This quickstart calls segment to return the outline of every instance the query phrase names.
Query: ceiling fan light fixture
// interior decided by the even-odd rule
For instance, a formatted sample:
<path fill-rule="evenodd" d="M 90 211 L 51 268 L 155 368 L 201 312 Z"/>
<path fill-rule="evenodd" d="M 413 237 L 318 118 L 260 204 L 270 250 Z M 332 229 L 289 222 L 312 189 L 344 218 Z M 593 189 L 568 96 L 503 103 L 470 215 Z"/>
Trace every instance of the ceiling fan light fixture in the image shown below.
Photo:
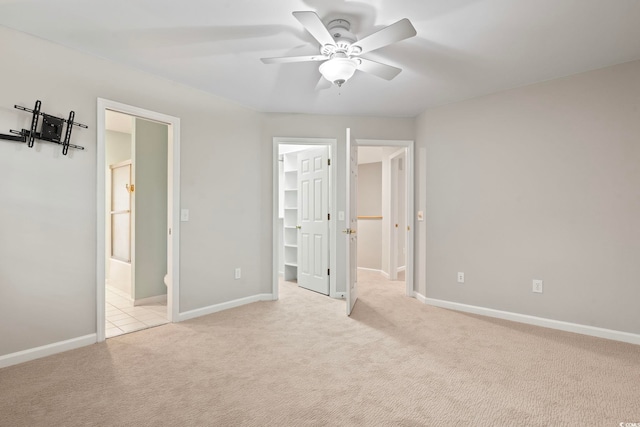
<path fill-rule="evenodd" d="M 358 60 L 351 58 L 333 58 L 326 61 L 320 65 L 319 70 L 324 78 L 340 87 L 343 84 L 353 76 L 359 64 Z"/>

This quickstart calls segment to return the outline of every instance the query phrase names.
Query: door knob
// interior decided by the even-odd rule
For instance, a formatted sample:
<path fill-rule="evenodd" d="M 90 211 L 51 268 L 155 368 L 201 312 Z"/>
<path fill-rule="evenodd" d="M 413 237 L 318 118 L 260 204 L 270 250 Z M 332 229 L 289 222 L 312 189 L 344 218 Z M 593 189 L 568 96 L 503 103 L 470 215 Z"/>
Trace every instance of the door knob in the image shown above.
<path fill-rule="evenodd" d="M 302 228 L 301 225 L 297 225 L 296 228 L 297 229 L 301 229 Z"/>

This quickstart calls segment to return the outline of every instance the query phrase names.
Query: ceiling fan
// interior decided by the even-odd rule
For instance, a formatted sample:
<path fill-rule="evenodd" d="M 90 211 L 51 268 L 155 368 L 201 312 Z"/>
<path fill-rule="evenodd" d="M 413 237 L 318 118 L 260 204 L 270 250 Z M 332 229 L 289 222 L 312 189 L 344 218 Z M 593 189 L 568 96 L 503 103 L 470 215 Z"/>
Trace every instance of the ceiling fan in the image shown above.
<path fill-rule="evenodd" d="M 321 89 L 325 80 L 329 88 L 331 82 L 340 87 L 358 70 L 372 74 L 387 80 L 391 80 L 399 74 L 402 69 L 361 57 L 361 55 L 416 35 L 416 30 L 408 19 L 402 19 L 360 40 L 350 31 L 350 22 L 344 19 L 337 19 L 330 21 L 326 27 L 314 11 L 297 11 L 292 14 L 320 44 L 320 55 L 267 58 L 261 58 L 262 62 L 266 64 L 319 61 L 324 61 L 318 68 L 323 77 L 317 87 Z"/>

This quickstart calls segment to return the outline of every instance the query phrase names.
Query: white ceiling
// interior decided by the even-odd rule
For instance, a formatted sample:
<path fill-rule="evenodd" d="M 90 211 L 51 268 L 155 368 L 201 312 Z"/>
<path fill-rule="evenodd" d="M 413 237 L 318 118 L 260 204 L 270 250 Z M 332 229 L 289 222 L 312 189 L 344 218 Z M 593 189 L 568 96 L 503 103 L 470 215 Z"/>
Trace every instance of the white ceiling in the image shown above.
<path fill-rule="evenodd" d="M 381 0 L 359 1 L 331 0 L 104 0 L 0 0 L 0 24 L 92 54 L 134 67 L 209 92 L 259 111 L 413 117 L 431 107 L 640 58 L 640 0 Z M 319 78 L 318 63 L 266 65 L 259 60 L 263 57 L 317 54 L 317 44 L 290 12 L 315 10 L 324 22 L 339 17 L 352 21 L 352 30 L 360 39 L 402 18 L 409 18 L 417 30 L 417 36 L 362 56 L 403 68 L 403 72 L 391 82 L 359 72 L 340 89 L 314 90 Z"/>

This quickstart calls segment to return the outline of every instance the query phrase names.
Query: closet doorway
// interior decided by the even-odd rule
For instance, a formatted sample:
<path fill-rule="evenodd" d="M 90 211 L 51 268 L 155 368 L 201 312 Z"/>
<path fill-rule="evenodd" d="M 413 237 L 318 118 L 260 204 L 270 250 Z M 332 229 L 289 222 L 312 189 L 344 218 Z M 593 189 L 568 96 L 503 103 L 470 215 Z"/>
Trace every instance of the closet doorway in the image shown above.
<path fill-rule="evenodd" d="M 331 163 L 335 151 L 336 141 L 332 139 L 308 138 L 274 138 L 274 145 L 274 291 L 274 297 L 277 298 L 277 283 L 281 280 L 295 283 L 300 287 L 336 298 L 335 271 L 335 185 L 335 168 Z"/>

